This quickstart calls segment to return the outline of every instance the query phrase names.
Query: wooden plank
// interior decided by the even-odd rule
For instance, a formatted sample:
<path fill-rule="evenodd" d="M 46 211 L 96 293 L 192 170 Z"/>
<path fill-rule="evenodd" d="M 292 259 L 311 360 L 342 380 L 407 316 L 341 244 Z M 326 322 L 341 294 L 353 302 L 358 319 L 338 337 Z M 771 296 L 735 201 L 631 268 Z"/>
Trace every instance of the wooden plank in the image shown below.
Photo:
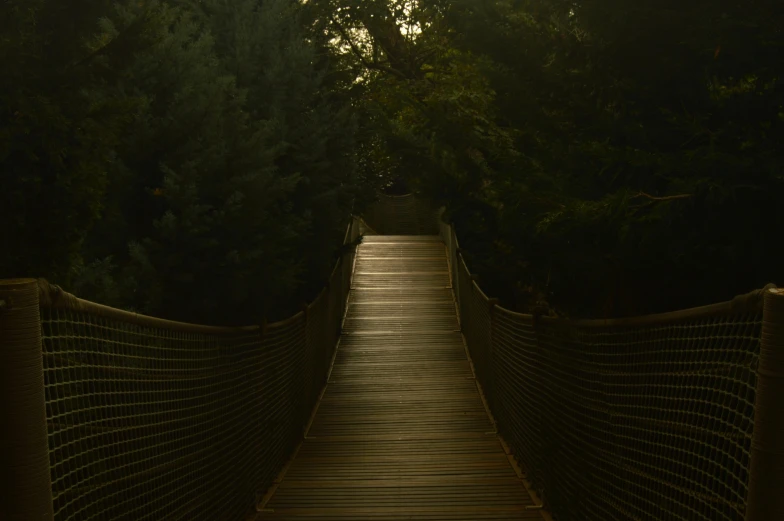
<path fill-rule="evenodd" d="M 477 389 L 458 327 L 448 273 L 445 249 L 437 237 L 366 237 L 358 249 L 353 288 L 347 308 L 346 324 L 328 384 L 299 453 L 263 508 L 259 520 L 381 520 L 414 519 L 424 520 L 543 519 L 519 472 L 495 435 L 493 425 Z"/>

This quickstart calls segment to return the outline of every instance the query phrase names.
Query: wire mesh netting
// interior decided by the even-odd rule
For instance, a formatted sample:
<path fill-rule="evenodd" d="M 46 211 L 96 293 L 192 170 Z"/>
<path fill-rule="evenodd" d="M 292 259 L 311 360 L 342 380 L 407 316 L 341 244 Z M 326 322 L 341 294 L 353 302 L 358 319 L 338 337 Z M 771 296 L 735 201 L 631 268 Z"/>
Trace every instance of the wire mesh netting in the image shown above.
<path fill-rule="evenodd" d="M 170 324 L 156 319 L 134 319 L 132 314 L 110 310 L 66 295 L 41 308 L 46 407 L 55 520 L 128 519 L 239 520 L 253 510 L 260 496 L 270 486 L 300 440 L 327 375 L 336 344 L 350 282 L 353 253 L 349 252 L 338 262 L 327 287 L 311 305 L 290 319 L 263 327 L 232 329 Z M 346 242 L 356 239 L 359 227 L 355 219 L 347 233 Z"/>
<path fill-rule="evenodd" d="M 761 291 L 728 303 L 644 319 L 608 322 L 559 320 L 518 314 L 496 305 L 481 292 L 458 252 L 453 227 L 442 224 L 441 232 L 457 270 L 456 282 L 462 327 L 477 375 L 503 437 L 509 442 L 532 482 L 559 520 L 743 520 L 746 506 L 754 415 L 756 379 L 762 320 Z"/>

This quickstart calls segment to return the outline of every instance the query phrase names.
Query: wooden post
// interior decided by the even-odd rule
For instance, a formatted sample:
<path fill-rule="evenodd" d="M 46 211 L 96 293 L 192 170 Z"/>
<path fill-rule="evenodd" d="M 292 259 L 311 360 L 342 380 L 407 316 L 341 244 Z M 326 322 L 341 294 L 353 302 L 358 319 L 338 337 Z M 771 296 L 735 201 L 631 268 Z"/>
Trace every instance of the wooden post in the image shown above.
<path fill-rule="evenodd" d="M 784 519 L 784 426 L 784 289 L 770 289 L 764 293 L 763 321 L 757 379 L 754 415 L 754 428 L 752 441 L 747 502 L 745 521 L 768 521 Z"/>
<path fill-rule="evenodd" d="M 459 265 L 461 257 L 460 249 L 457 245 L 457 240 L 455 226 L 452 222 L 450 225 L 450 237 L 451 247 L 453 251 L 452 259 L 453 263 L 453 280 L 455 295 L 459 310 L 462 305 L 461 297 L 459 289 L 458 276 L 459 278 Z"/>
<path fill-rule="evenodd" d="M 487 388 L 489 404 L 495 418 L 498 411 L 496 388 L 496 380 L 497 374 L 495 367 L 494 331 L 496 319 L 496 308 L 499 304 L 499 298 L 488 298 L 488 309 L 489 319 L 487 339 L 488 343 L 487 349 L 488 355 Z"/>
<path fill-rule="evenodd" d="M 0 279 L 0 477 L 0 519 L 7 521 L 52 521 L 53 509 L 45 399 L 38 282 L 34 279 Z"/>
<path fill-rule="evenodd" d="M 313 376 L 318 369 L 318 357 L 317 353 L 320 346 L 313 347 L 311 343 L 317 343 L 316 339 L 312 339 L 308 334 L 308 325 L 310 317 L 310 307 L 308 303 L 302 302 L 300 306 L 303 316 L 303 328 L 304 332 L 303 337 L 303 364 L 301 375 L 299 403 L 298 426 L 299 431 L 303 437 L 304 433 L 310 414 L 312 406 L 311 400 L 313 391 Z M 328 299 L 328 294 L 324 298 Z"/>

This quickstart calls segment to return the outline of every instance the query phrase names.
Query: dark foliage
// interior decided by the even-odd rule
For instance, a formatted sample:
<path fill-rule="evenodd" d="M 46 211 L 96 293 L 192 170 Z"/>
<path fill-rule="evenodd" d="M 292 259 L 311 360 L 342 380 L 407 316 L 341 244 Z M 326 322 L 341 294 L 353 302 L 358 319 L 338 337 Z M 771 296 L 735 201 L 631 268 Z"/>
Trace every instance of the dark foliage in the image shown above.
<path fill-rule="evenodd" d="M 171 318 L 205 323 L 240 324 L 283 318 L 319 292 L 334 265 L 355 198 L 365 192 L 355 165 L 356 118 L 351 80 L 330 53 L 327 40 L 311 29 L 307 12 L 294 0 L 71 2 L 7 2 L 0 6 L 4 38 L 0 41 L 2 116 L 0 155 L 3 188 L 2 209 L 5 252 L 0 261 L 1 276 L 44 276 L 87 299 Z"/>
<path fill-rule="evenodd" d="M 714 2 L 511 0 L 333 0 L 303 3 L 296 0 L 157 0 L 111 2 L 8 0 L 0 8 L 0 174 L 2 178 L 2 276 L 44 276 L 94 300 L 169 317 L 215 323 L 255 322 L 288 314 L 318 291 L 331 270 L 349 211 L 361 211 L 380 187 L 389 193 L 418 192 L 447 207 L 447 217 L 458 224 L 464 249 L 488 292 L 522 311 L 585 316 L 624 316 L 701 305 L 782 280 L 777 224 L 782 221 L 784 97 L 784 17 L 773 0 L 748 3 Z"/>
<path fill-rule="evenodd" d="M 465 249 L 488 291 L 519 310 L 586 316 L 626 316 L 706 304 L 782 280 L 781 247 L 776 226 L 784 216 L 778 197 L 784 187 L 781 143 L 784 113 L 782 14 L 773 2 L 622 2 L 615 0 L 584 2 L 541 0 L 381 2 L 354 0 L 334 17 L 336 35 L 350 40 L 349 26 L 362 24 L 359 8 L 369 12 L 390 6 L 398 25 L 419 24 L 420 32 L 393 45 L 402 58 L 391 58 L 392 45 L 380 30 L 367 26 L 370 37 L 364 48 L 358 35 L 350 51 L 374 79 L 370 100 L 386 118 L 375 128 L 386 137 L 383 160 L 393 163 L 409 188 L 448 206 L 447 216 L 457 223 Z"/>

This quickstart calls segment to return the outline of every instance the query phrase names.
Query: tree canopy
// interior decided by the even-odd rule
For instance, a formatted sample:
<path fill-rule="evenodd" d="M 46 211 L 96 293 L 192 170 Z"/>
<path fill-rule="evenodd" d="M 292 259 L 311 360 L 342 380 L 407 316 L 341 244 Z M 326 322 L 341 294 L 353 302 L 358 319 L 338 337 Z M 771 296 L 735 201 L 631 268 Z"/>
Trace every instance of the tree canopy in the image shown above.
<path fill-rule="evenodd" d="M 375 74 L 367 99 L 383 116 L 376 132 L 387 136 L 385 153 L 409 187 L 445 205 L 457 225 L 471 265 L 480 272 L 486 290 L 520 311 L 575 316 L 625 316 L 711 303 L 779 280 L 781 248 L 774 225 L 784 217 L 777 197 L 782 188 L 782 43 L 782 15 L 773 2 L 735 3 L 696 3 L 530 0 L 382 2 L 354 2 L 334 16 L 334 33 L 345 41 L 356 64 Z M 399 28 L 414 24 L 419 30 L 392 43 L 377 26 L 392 16 Z M 363 39 L 348 30 L 363 22 L 358 13 L 375 13 Z"/>
<path fill-rule="evenodd" d="M 4 37 L 2 41 L 0 93 L 3 111 L 0 150 L 7 252 L 0 258 L 2 276 L 44 276 L 89 299 L 167 317 L 210 323 L 254 323 L 283 316 L 320 290 L 330 272 L 359 186 L 354 159 L 355 126 L 354 95 L 329 55 L 328 42 L 311 34 L 300 3 L 288 0 L 169 2 L 58 2 L 43 0 L 36 2 L 7 2 L 0 6 Z"/>
<path fill-rule="evenodd" d="M 627 316 L 715 302 L 781 279 L 781 247 L 775 226 L 784 216 L 778 200 L 784 181 L 781 144 L 784 121 L 784 16 L 772 0 L 729 2 L 506 0 L 139 0 L 101 1 L 10 0 L 0 5 L 0 215 L 4 218 L 0 276 L 43 276 L 88 299 L 171 318 L 219 324 L 241 324 L 282 317 L 316 294 L 330 273 L 350 211 L 361 212 L 379 190 L 418 193 L 447 208 L 446 217 L 455 222 L 472 268 L 479 272 L 486 290 L 519 311 L 574 316 Z"/>

